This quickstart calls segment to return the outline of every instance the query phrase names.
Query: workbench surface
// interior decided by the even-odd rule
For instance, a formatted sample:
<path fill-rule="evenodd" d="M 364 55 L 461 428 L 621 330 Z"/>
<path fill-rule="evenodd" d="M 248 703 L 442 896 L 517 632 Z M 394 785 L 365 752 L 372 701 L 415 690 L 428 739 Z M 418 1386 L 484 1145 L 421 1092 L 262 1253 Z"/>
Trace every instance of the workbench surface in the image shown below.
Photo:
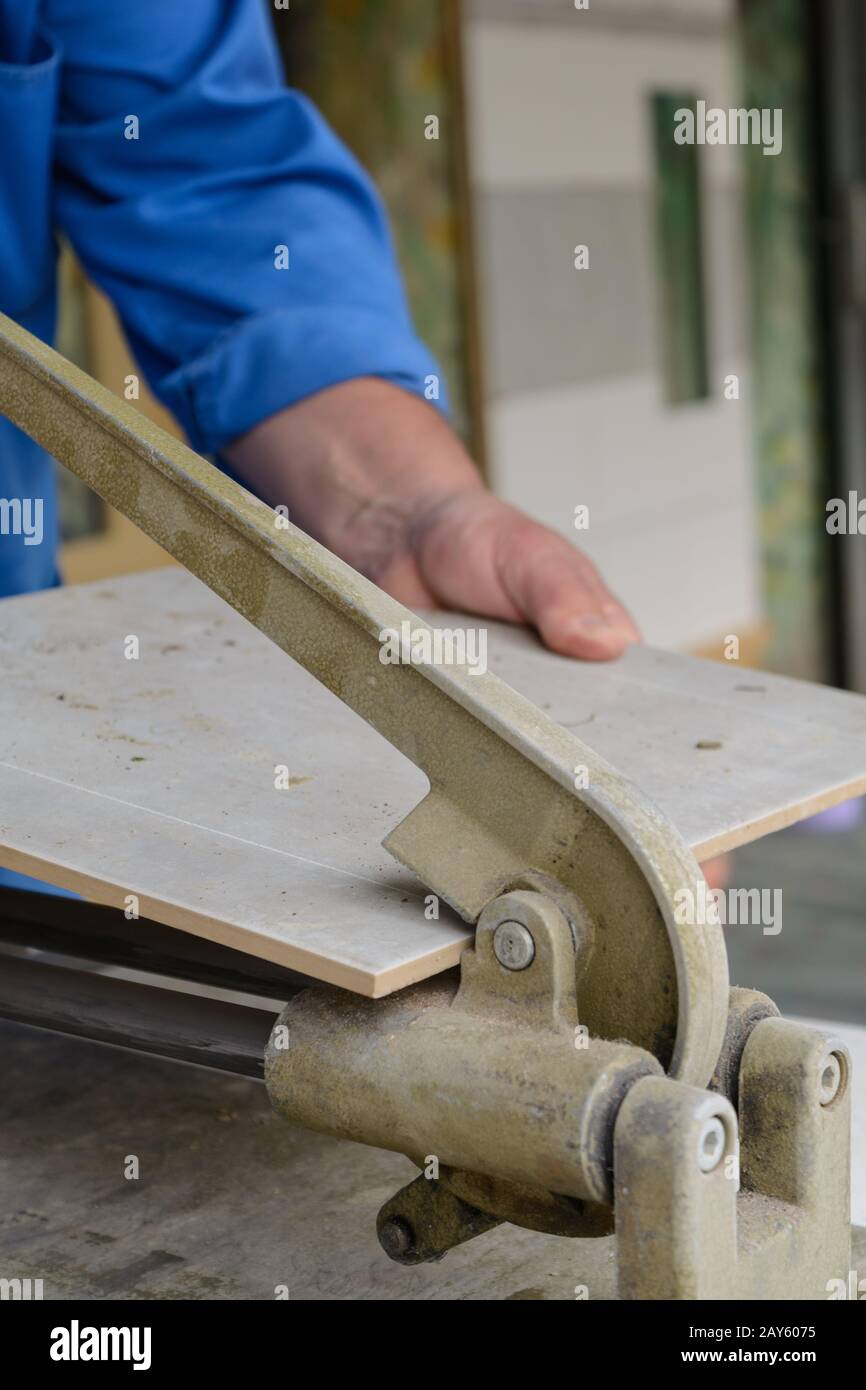
<path fill-rule="evenodd" d="M 423 887 L 379 846 L 382 839 L 425 794 L 426 778 L 385 741 L 197 580 L 173 568 L 0 602 L 0 863 L 118 907 L 135 895 L 137 912 L 365 994 L 379 996 L 456 964 L 470 932 L 442 903 L 439 920 L 427 920 Z M 636 646 L 613 664 L 576 663 L 543 651 L 530 634 L 502 625 L 469 620 L 489 631 L 489 667 L 632 779 L 665 812 L 702 861 L 866 790 L 866 698 L 721 664 Z M 138 659 L 126 659 L 130 636 L 138 639 Z M 288 787 L 275 787 L 280 767 L 288 768 Z"/>

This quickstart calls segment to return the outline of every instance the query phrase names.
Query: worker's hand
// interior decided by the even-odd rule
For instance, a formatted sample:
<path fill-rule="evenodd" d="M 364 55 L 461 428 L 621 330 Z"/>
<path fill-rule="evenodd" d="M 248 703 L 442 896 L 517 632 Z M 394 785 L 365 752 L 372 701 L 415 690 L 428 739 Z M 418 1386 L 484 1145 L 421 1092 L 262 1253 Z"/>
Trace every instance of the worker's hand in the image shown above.
<path fill-rule="evenodd" d="M 332 387 L 264 421 L 226 451 L 231 462 L 252 489 L 273 505 L 286 504 L 291 519 L 410 608 L 445 607 L 535 626 L 549 647 L 568 656 L 589 659 L 612 659 L 640 636 L 626 611 L 606 587 L 591 561 L 558 534 L 487 493 L 475 468 L 456 436 L 434 408 L 383 380 L 365 378 Z"/>
<path fill-rule="evenodd" d="M 627 645 L 640 637 L 627 612 L 607 589 L 593 563 L 561 536 L 478 487 L 444 499 L 413 523 L 408 549 L 391 557 L 378 577 L 379 584 L 410 607 L 443 607 L 469 611 L 504 620 L 529 623 L 537 629 L 545 643 L 557 652 L 584 659 L 608 659 L 619 655 Z"/>

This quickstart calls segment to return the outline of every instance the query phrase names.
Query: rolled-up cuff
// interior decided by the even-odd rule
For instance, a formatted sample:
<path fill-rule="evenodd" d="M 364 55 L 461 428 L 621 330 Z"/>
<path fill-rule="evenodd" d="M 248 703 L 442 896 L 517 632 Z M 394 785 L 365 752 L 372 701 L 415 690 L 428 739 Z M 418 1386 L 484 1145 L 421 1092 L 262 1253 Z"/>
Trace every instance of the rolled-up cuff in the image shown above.
<path fill-rule="evenodd" d="M 183 426 L 193 447 L 204 453 L 216 453 L 265 418 L 327 387 L 365 375 L 386 379 L 448 411 L 445 385 L 435 359 L 411 330 L 386 316 L 364 308 L 318 307 L 296 309 L 282 308 L 246 318 L 214 340 L 206 352 L 161 380 L 157 393 Z"/>

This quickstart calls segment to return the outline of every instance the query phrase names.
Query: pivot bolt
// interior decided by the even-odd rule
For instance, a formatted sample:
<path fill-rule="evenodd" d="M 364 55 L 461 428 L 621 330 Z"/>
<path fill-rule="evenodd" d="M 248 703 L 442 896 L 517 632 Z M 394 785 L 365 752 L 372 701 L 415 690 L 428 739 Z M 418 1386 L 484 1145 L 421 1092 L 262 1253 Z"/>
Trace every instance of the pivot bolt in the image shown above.
<path fill-rule="evenodd" d="M 535 955 L 535 946 L 531 933 L 522 923 L 511 920 L 503 922 L 496 928 L 493 938 L 493 948 L 496 959 L 505 968 L 511 971 L 521 971 L 531 965 Z"/>
<path fill-rule="evenodd" d="M 698 1166 L 702 1172 L 712 1172 L 718 1165 L 725 1152 L 726 1145 L 724 1124 L 718 1116 L 713 1116 L 706 1121 L 701 1130 L 698 1141 Z"/>
<path fill-rule="evenodd" d="M 378 1233 L 379 1241 L 384 1251 L 391 1259 L 399 1262 L 405 1259 L 414 1247 L 414 1233 L 408 1222 L 399 1216 L 393 1216 L 385 1221 Z"/>
<path fill-rule="evenodd" d="M 826 1106 L 832 1103 L 839 1094 L 843 1079 L 843 1070 L 838 1053 L 830 1052 L 825 1056 L 820 1065 L 818 1075 L 818 1098 L 821 1105 Z"/>

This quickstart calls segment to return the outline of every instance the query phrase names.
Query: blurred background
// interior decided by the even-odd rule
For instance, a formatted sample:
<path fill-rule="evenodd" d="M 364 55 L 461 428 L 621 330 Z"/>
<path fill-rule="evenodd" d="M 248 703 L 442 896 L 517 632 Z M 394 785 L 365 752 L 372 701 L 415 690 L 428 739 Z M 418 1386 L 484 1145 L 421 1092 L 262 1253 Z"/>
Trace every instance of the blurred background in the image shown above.
<path fill-rule="evenodd" d="M 456 421 L 494 490 L 587 548 L 652 643 L 722 660 L 733 635 L 741 663 L 866 691 L 866 550 L 860 538 L 827 535 L 826 501 L 866 485 L 866 17 L 860 0 L 594 0 L 582 11 L 570 0 L 291 0 L 290 9 L 271 9 L 289 81 L 313 98 L 375 177 L 389 207 L 417 324 L 446 369 Z M 736 856 L 733 881 L 784 889 L 784 935 L 731 934 L 732 974 L 739 984 L 763 987 L 790 1011 L 866 1022 L 866 926 L 862 882 L 866 835 L 855 810 L 763 841 Z M 169 561 L 155 546 L 70 477 L 64 477 L 64 573 L 72 583 Z M 133 367 L 112 311 L 64 251 L 60 349 L 118 392 Z M 782 108 L 783 150 L 770 158 L 757 146 L 675 146 L 671 113 L 701 100 L 714 107 Z M 143 392 L 142 408 L 168 426 L 165 412 Z M 589 529 L 574 530 L 578 507 L 588 507 Z"/>

